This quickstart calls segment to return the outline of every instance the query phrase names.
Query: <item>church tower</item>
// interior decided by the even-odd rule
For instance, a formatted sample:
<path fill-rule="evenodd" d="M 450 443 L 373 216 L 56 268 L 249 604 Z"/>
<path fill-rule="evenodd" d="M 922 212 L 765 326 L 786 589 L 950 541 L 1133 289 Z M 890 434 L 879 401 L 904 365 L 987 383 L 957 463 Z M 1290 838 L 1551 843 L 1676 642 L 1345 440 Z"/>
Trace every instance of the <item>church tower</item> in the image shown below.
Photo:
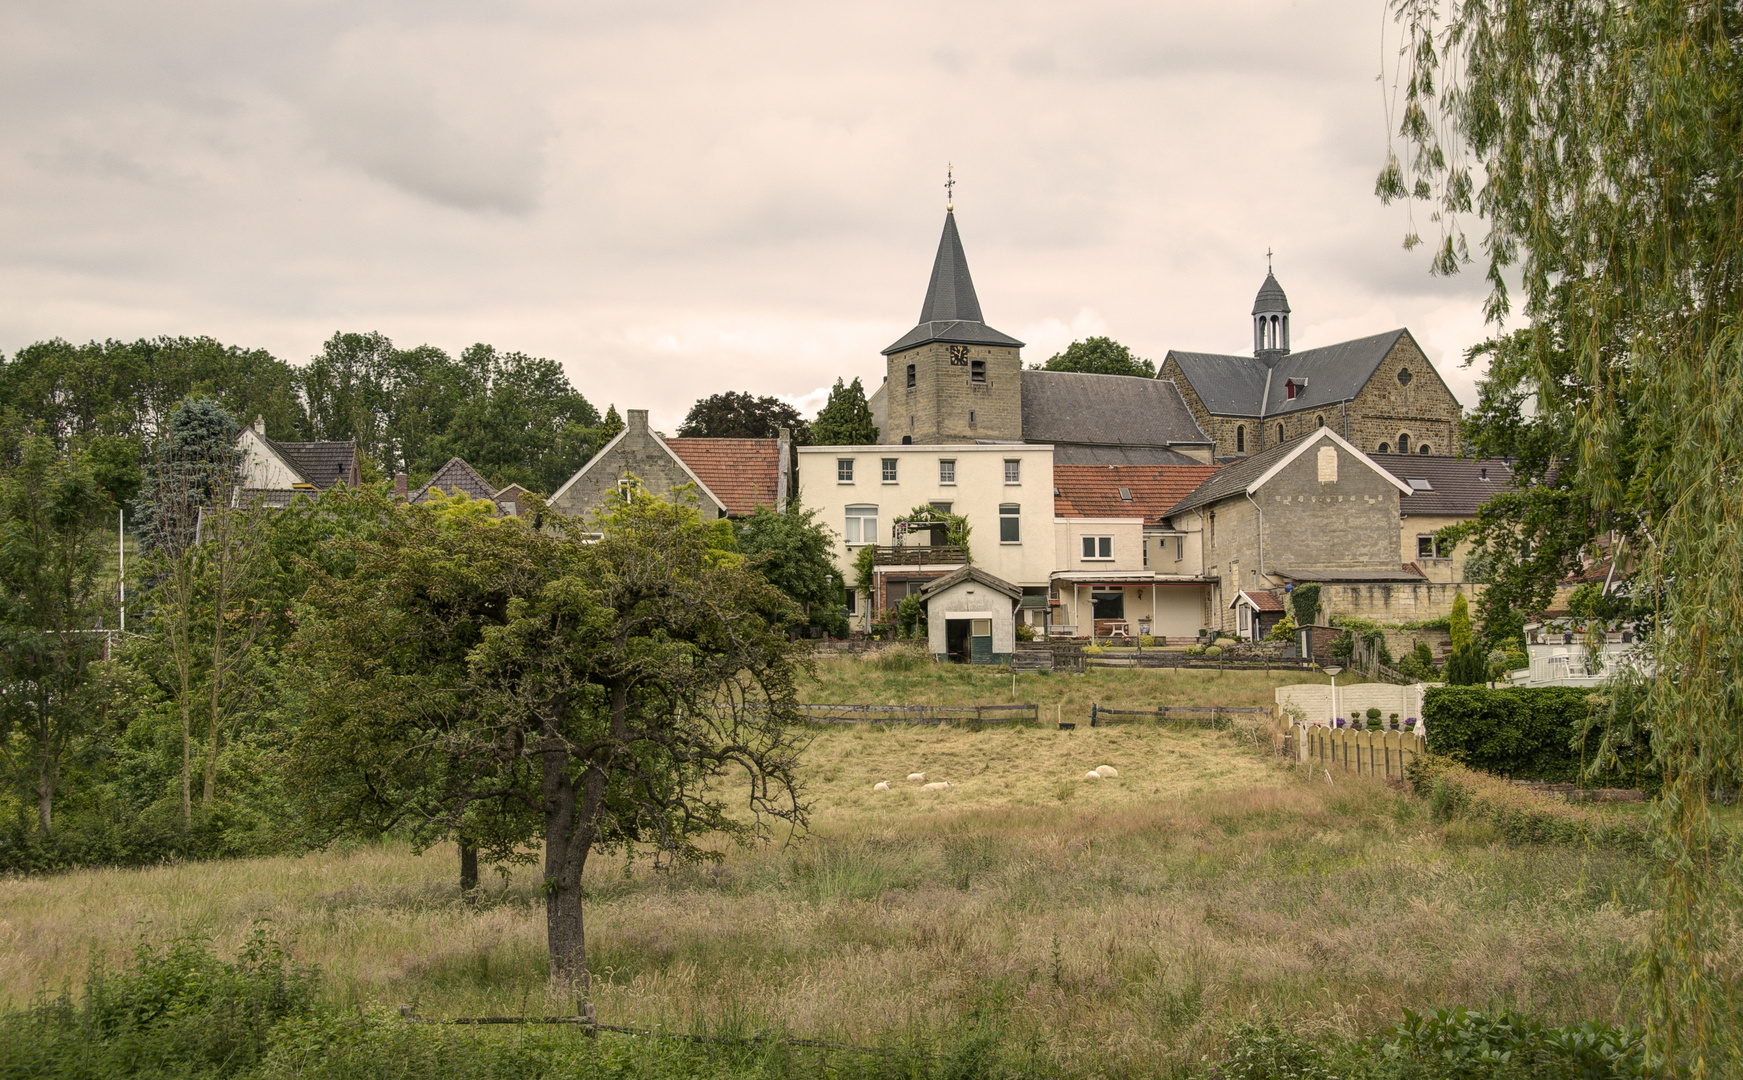
<path fill-rule="evenodd" d="M 882 442 L 889 443 L 969 443 L 979 441 L 1022 441 L 1021 342 L 986 325 L 970 275 L 951 206 L 947 208 L 943 231 L 918 325 L 882 352 L 887 358 Z"/>
<path fill-rule="evenodd" d="M 1267 276 L 1257 295 L 1252 313 L 1254 322 L 1254 356 L 1271 366 L 1290 352 L 1289 307 L 1285 293 L 1268 267 Z"/>

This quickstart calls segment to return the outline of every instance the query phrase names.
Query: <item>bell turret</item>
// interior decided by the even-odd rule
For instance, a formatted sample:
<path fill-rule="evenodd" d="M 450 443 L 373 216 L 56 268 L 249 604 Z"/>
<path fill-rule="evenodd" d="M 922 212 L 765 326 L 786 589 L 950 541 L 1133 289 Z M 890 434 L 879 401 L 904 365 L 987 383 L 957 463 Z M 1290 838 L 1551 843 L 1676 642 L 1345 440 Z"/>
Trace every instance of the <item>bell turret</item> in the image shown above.
<path fill-rule="evenodd" d="M 1267 276 L 1258 292 L 1252 312 L 1254 323 L 1254 356 L 1271 363 L 1290 352 L 1289 307 L 1285 293 L 1273 274 L 1268 270 Z"/>

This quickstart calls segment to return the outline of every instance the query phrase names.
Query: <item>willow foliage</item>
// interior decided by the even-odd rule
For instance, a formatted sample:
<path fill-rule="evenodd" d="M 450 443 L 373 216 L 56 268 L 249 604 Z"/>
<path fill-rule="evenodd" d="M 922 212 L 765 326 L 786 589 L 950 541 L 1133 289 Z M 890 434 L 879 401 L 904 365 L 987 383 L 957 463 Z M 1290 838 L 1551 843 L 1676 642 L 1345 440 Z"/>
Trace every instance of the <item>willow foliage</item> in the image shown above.
<path fill-rule="evenodd" d="M 1652 1047 L 1697 1077 L 1732 1072 L 1740 1066 L 1736 864 L 1724 864 L 1708 802 L 1715 791 L 1736 792 L 1743 775 L 1743 399 L 1743 9 L 1737 0 L 1390 0 L 1403 34 L 1392 100 L 1403 159 L 1390 154 L 1376 189 L 1383 199 L 1404 198 L 1413 208 L 1407 247 L 1415 244 L 1418 206 L 1439 233 L 1431 269 L 1450 274 L 1471 257 L 1461 222 L 1474 213 L 1487 221 L 1482 248 L 1492 289 L 1486 313 L 1499 322 L 1513 307 L 1508 281 L 1517 281 L 1536 353 L 1529 360 L 1537 408 L 1565 411 L 1582 498 L 1590 512 L 1634 521 L 1643 547 L 1635 595 L 1656 596 L 1655 676 L 1636 694 L 1662 769 L 1660 903 L 1646 967 L 1653 996 Z"/>

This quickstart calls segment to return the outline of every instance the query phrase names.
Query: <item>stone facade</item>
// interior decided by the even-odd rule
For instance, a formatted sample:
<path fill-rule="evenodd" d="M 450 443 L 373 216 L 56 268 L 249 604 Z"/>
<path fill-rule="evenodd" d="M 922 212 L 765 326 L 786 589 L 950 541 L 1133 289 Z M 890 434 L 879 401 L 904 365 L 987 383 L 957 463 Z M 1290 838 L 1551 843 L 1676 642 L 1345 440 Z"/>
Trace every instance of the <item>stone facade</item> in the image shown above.
<path fill-rule="evenodd" d="M 1017 442 L 1023 440 L 1020 349 L 1006 346 L 968 345 L 934 341 L 889 355 L 884 394 L 885 421 L 879 436 L 883 443 L 943 444 L 992 440 Z"/>
<path fill-rule="evenodd" d="M 670 499 L 677 488 L 698 483 L 693 474 L 649 427 L 647 410 L 627 410 L 626 428 L 556 492 L 549 502 L 550 508 L 570 516 L 586 518 L 620 497 L 620 483 L 632 476 L 642 489 L 658 497 Z M 705 518 L 725 517 L 728 509 L 712 495 L 698 488 L 689 497 L 699 503 Z"/>
<path fill-rule="evenodd" d="M 1322 408 L 1286 412 L 1261 420 L 1253 415 L 1221 415 L 1212 413 L 1172 355 L 1165 359 L 1157 378 L 1174 379 L 1199 426 L 1215 441 L 1214 455 L 1217 460 L 1254 454 L 1326 425 L 1365 452 L 1397 452 L 1400 434 L 1408 436 L 1410 453 L 1427 444 L 1430 454 L 1458 455 L 1458 428 L 1462 410 L 1457 400 L 1408 333 L 1403 334 L 1352 400 L 1329 403 Z M 1409 371 L 1409 380 L 1399 382 L 1400 371 Z"/>
<path fill-rule="evenodd" d="M 1280 572 L 1336 571 L 1375 572 L 1397 576 L 1402 568 L 1398 558 L 1400 491 L 1398 485 L 1329 438 L 1311 444 L 1249 498 L 1244 492 L 1175 516 L 1173 526 L 1201 535 L 1205 575 L 1216 581 L 1211 591 L 1207 625 L 1233 633 L 1238 629 L 1238 614 L 1229 608 L 1239 590 L 1266 591 L 1281 583 Z M 1321 480 L 1325 452 L 1335 461 L 1335 480 Z M 1432 616 L 1399 614 L 1393 620 L 1405 621 Z"/>
<path fill-rule="evenodd" d="M 1432 365 L 1407 334 L 1403 335 L 1348 408 L 1347 429 L 1338 432 L 1364 452 L 1397 452 L 1441 454 L 1451 456 L 1459 455 L 1458 429 L 1462 411 L 1460 405 Z M 1400 435 L 1408 437 L 1409 449 L 1401 449 Z M 1411 378 L 1401 383 L 1399 373 L 1408 372 Z M 1291 428 L 1291 436 L 1299 432 Z"/>

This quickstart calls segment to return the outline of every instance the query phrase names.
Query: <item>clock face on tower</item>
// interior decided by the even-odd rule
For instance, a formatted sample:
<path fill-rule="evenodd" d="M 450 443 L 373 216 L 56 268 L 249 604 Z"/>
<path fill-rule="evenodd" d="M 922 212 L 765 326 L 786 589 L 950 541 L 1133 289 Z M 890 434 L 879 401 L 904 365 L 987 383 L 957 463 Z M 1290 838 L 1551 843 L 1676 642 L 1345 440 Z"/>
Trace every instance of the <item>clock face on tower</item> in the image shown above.
<path fill-rule="evenodd" d="M 952 366 L 967 366 L 968 360 L 969 347 L 965 345 L 952 345 L 948 347 Z"/>

